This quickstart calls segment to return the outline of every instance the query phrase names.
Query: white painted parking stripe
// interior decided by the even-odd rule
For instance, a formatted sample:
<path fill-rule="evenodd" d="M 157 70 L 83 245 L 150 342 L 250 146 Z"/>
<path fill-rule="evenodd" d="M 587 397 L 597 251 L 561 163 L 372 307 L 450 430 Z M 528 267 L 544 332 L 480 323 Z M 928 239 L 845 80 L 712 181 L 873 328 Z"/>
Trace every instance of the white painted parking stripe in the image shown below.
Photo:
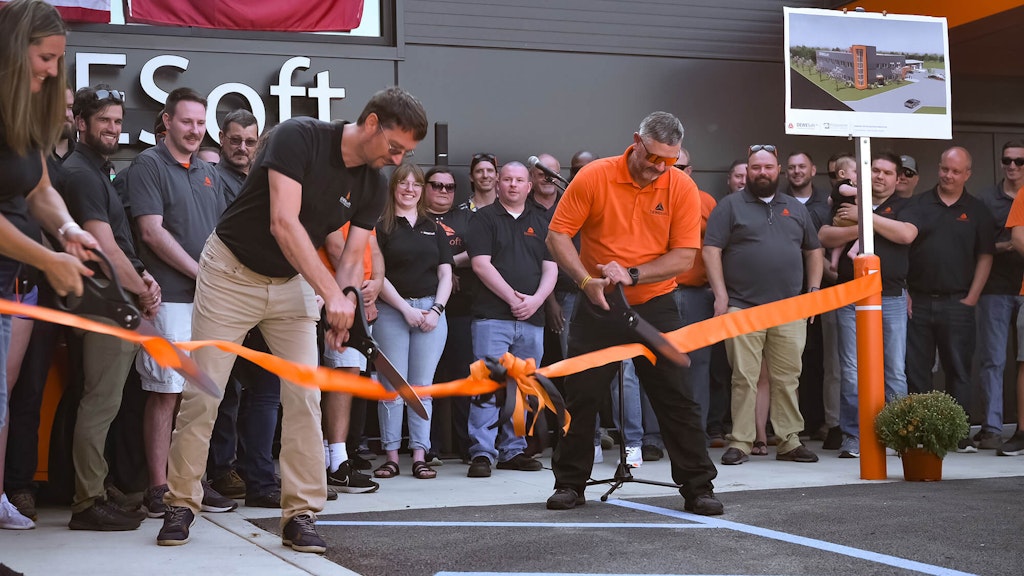
<path fill-rule="evenodd" d="M 669 517 L 701 523 L 711 527 L 722 528 L 773 539 L 852 557 L 936 576 L 978 576 L 973 574 L 939 566 L 932 565 L 901 558 L 787 533 L 738 523 L 711 517 L 706 517 L 684 512 L 647 505 L 642 503 L 612 499 L 607 503 L 627 508 L 654 513 Z"/>
<path fill-rule="evenodd" d="M 546 572 L 542 573 L 536 572 L 532 573 L 512 572 L 458 572 L 446 571 L 444 572 L 438 572 L 433 576 L 621 576 L 621 573 L 594 573 L 590 574 L 572 573 L 550 573 Z M 750 576 L 748 575 L 683 575 L 661 574 L 650 574 L 630 573 L 630 576 Z"/>
<path fill-rule="evenodd" d="M 704 529 L 713 527 L 702 523 L 683 524 L 679 523 L 569 523 L 547 522 L 474 522 L 414 521 L 351 521 L 317 520 L 316 525 L 321 526 L 389 526 L 430 527 L 471 527 L 530 528 L 626 528 L 633 529 L 637 528 L 654 529 Z"/>

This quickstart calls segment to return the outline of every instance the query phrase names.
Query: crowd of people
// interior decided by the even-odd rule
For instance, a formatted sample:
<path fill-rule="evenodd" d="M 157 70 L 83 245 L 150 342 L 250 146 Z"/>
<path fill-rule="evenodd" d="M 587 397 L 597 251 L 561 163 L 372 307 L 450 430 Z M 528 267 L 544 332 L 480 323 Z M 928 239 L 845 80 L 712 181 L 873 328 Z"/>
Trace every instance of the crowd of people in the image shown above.
<path fill-rule="evenodd" d="M 917 159 L 878 151 L 865 175 L 849 153 L 827 159 L 830 190 L 819 186 L 813 155 L 755 143 L 730 168 L 721 199 L 698 189 L 679 118 L 662 111 L 646 116 L 621 155 L 604 158 L 583 150 L 573 156 L 566 187 L 556 157 L 541 153 L 530 166 L 479 152 L 470 158 L 468 199 L 458 205 L 455 173 L 444 165 L 423 171 L 412 155 L 427 131 L 426 112 L 410 93 L 393 87 L 374 94 L 355 122 L 294 118 L 262 132 L 251 112 L 237 109 L 223 119 L 216 149 L 205 149 L 207 101 L 189 87 L 172 90 L 156 122 L 157 143 L 116 174 L 111 163 L 122 129 L 126 94 L 108 85 L 66 89 L 64 25 L 54 9 L 40 0 L 14 0 L 0 8 L 0 153 L 0 297 L 32 304 L 83 292 L 82 276 L 114 274 L 154 330 L 171 341 L 228 340 L 302 364 L 365 374 L 367 359 L 345 343 L 354 322 L 369 322 L 380 349 L 413 388 L 465 377 L 473 360 L 510 354 L 542 364 L 638 339 L 608 313 L 607 291 L 622 286 L 628 305 L 662 332 L 853 279 L 859 217 L 871 213 L 882 270 L 886 397 L 932 390 L 937 353 L 948 391 L 970 413 L 973 407 L 972 363 L 979 366 L 980 433 L 961 440 L 958 451 L 1024 455 L 1024 425 L 1009 439 L 1003 437 L 1003 374 L 1010 328 L 1021 311 L 1024 239 L 1024 141 L 1007 141 L 1000 152 L 1004 176 L 993 188 L 968 194 L 972 155 L 956 145 L 940 155 L 935 187 L 919 192 Z M 283 544 L 305 553 L 327 550 L 315 527 L 315 515 L 338 493 L 369 493 L 400 473 L 399 452 L 409 449 L 415 479 L 436 479 L 443 451 L 464 459 L 471 478 L 487 478 L 496 470 L 541 471 L 537 454 L 551 443 L 555 490 L 546 507 L 561 511 L 585 504 L 585 486 L 602 454 L 603 427 L 617 429 L 631 467 L 667 456 L 687 512 L 722 514 L 709 447 L 725 448 L 721 464 L 739 465 L 775 446 L 776 460 L 803 463 L 819 461 L 803 440 L 814 437 L 843 458 L 859 457 L 855 311 L 853 306 L 749 334 L 691 353 L 689 367 L 640 358 L 571 375 L 558 383 L 572 418 L 566 435 L 543 413 L 529 439 L 501 420 L 496 395 L 423 401 L 425 418 L 398 398 L 378 403 L 297 386 L 214 347 L 196 349 L 192 359 L 219 389 L 217 394 L 192 385 L 130 342 L 86 331 L 66 335 L 80 349 L 82 382 L 72 440 L 74 476 L 70 529 L 106 531 L 137 529 L 145 517 L 163 518 L 158 545 L 186 545 L 199 512 L 228 512 L 239 505 L 280 508 Z M 29 319 L 0 316 L 0 483 L 0 529 L 29 529 L 36 515 L 33 475 L 41 390 L 58 331 Z M 110 439 L 132 373 L 145 395 L 137 413 L 146 484 L 140 507 L 126 506 L 110 467 Z M 872 209 L 861 211 L 848 191 L 869 177 Z M 383 464 L 361 450 L 368 437 L 379 438 Z M 109 259 L 111 269 L 85 266 L 98 250 Z M 1018 402 L 1024 402 L 1024 356 L 1021 351 Z M 275 431 L 279 430 L 279 466 L 274 466 Z M 344 288 L 359 287 L 360 303 Z"/>

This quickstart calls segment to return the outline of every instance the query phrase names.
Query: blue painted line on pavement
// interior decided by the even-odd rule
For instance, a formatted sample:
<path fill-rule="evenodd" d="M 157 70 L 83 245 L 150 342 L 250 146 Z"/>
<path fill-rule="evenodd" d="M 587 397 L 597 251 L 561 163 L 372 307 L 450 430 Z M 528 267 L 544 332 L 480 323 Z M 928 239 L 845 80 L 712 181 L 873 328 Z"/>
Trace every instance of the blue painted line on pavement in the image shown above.
<path fill-rule="evenodd" d="M 621 573 L 593 573 L 589 574 L 573 573 L 563 573 L 535 572 L 531 573 L 513 572 L 460 572 L 446 571 L 444 572 L 438 572 L 433 576 L 621 576 Z M 629 576 L 750 576 L 748 575 L 684 575 L 662 574 L 650 574 L 630 573 Z"/>
<path fill-rule="evenodd" d="M 473 522 L 413 521 L 351 521 L 319 520 L 315 523 L 319 526 L 377 526 L 440 527 L 460 527 L 539 528 L 625 528 L 634 529 L 638 528 L 651 529 L 704 529 L 712 527 L 701 523 L 682 524 L 678 523 L 567 523 L 545 522 Z"/>
<path fill-rule="evenodd" d="M 928 564 L 833 543 L 774 530 L 747 525 L 716 518 L 697 515 L 635 502 L 612 499 L 607 503 L 623 507 L 704 524 L 709 527 L 722 528 L 759 536 L 839 554 L 935 576 L 977 576 L 977 575 L 948 568 Z"/>

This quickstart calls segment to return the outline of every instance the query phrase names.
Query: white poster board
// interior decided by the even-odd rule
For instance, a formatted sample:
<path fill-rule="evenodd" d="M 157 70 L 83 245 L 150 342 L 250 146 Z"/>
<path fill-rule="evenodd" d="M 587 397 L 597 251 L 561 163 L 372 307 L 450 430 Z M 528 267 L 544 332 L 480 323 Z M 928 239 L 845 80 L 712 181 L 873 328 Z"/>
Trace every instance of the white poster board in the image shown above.
<path fill-rule="evenodd" d="M 929 139 L 952 139 L 951 100 L 947 24 L 945 19 L 923 16 L 790 8 L 784 9 L 785 29 L 786 97 L 786 134 L 798 135 L 845 136 Z"/>

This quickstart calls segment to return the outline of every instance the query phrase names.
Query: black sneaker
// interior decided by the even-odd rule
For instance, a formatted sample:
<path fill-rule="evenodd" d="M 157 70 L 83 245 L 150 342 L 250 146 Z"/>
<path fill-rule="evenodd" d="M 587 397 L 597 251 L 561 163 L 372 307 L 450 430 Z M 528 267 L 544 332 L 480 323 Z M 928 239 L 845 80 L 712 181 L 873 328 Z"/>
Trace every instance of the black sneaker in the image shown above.
<path fill-rule="evenodd" d="M 1012 437 L 1001 445 L 997 450 L 997 455 L 1002 456 L 1017 456 L 1024 455 L 1024 431 L 1020 430 L 1017 430 Z"/>
<path fill-rule="evenodd" d="M 777 453 L 776 460 L 783 461 L 787 461 L 803 463 L 811 463 L 818 462 L 818 456 L 801 444 L 794 449 L 784 453 Z"/>
<path fill-rule="evenodd" d="M 204 512 L 218 513 L 231 511 L 237 508 L 238 504 L 235 500 L 224 496 L 212 488 L 209 482 L 203 482 L 203 498 L 201 504 L 201 510 Z"/>
<path fill-rule="evenodd" d="M 189 542 L 190 538 L 189 533 L 190 528 L 195 524 L 196 518 L 193 512 L 188 507 L 171 506 L 167 506 L 163 524 L 157 536 L 157 544 L 163 546 L 176 546 L 183 545 Z"/>
<path fill-rule="evenodd" d="M 984 430 L 975 435 L 973 439 L 976 443 L 977 448 L 980 450 L 996 450 L 1003 444 L 1002 435 L 998 432 Z"/>
<path fill-rule="evenodd" d="M 721 459 L 722 465 L 738 465 L 748 461 L 750 456 L 739 449 L 734 447 L 731 447 L 726 450 Z"/>
<path fill-rule="evenodd" d="M 970 438 L 962 438 L 958 443 L 956 451 L 958 453 L 977 453 L 977 448 L 974 444 Z"/>
<path fill-rule="evenodd" d="M 167 484 L 148 488 L 143 495 L 142 508 L 147 514 L 149 518 L 163 518 L 167 508 L 163 500 L 164 495 L 169 491 Z"/>
<path fill-rule="evenodd" d="M 520 453 L 506 461 L 497 463 L 496 468 L 502 470 L 537 471 L 543 470 L 542 463 L 536 459 L 525 456 L 525 454 Z"/>
<path fill-rule="evenodd" d="M 546 504 L 547 509 L 552 510 L 567 510 L 586 504 L 586 500 L 584 495 L 571 488 L 558 488 L 553 495 L 548 498 Z"/>
<path fill-rule="evenodd" d="M 824 440 L 822 448 L 826 450 L 838 450 L 841 448 L 843 440 L 843 436 L 839 426 L 836 426 L 829 428 Z"/>
<path fill-rule="evenodd" d="M 684 510 L 695 514 L 707 516 L 720 515 L 724 513 L 724 506 L 715 496 L 712 492 L 706 492 L 689 499 L 685 499 Z"/>
<path fill-rule="evenodd" d="M 641 453 L 643 461 L 657 461 L 664 457 L 663 449 L 653 445 L 643 445 L 641 448 Z"/>
<path fill-rule="evenodd" d="M 476 456 L 470 463 L 467 476 L 473 478 L 491 477 L 491 467 L 490 462 L 486 456 Z"/>
<path fill-rule="evenodd" d="M 127 516 L 117 507 L 103 499 L 96 499 L 91 506 L 82 511 L 73 513 L 68 525 L 71 530 L 112 531 L 127 531 L 137 529 L 141 523 L 141 519 L 134 518 Z"/>
<path fill-rule="evenodd" d="M 350 461 L 346 461 L 340 465 L 338 469 L 334 472 L 328 472 L 327 477 L 327 481 L 330 491 L 349 493 L 372 493 L 379 489 L 380 485 L 374 481 L 367 475 L 354 470 Z"/>
<path fill-rule="evenodd" d="M 301 552 L 317 553 L 321 554 L 326 552 L 326 544 L 316 531 L 315 522 L 309 514 L 303 514 L 292 518 L 285 526 L 282 533 L 282 542 L 284 546 L 289 546 L 294 550 Z"/>
<path fill-rule="evenodd" d="M 276 489 L 269 493 L 262 495 L 248 495 L 245 499 L 245 506 L 250 507 L 270 508 L 279 509 L 281 508 L 281 491 Z"/>

